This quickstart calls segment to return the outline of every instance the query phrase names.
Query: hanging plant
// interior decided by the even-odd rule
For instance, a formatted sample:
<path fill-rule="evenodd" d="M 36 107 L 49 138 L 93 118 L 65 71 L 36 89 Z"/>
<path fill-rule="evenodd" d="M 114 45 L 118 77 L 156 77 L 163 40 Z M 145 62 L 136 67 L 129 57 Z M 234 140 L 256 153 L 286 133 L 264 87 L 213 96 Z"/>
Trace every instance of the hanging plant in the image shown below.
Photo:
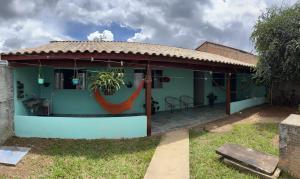
<path fill-rule="evenodd" d="M 78 85 L 80 80 L 79 81 L 78 73 L 77 64 L 75 59 L 74 64 L 74 74 L 72 80 L 72 84 L 74 85 Z"/>
<path fill-rule="evenodd" d="M 124 73 L 122 69 L 110 69 L 109 71 L 103 72 L 97 72 L 89 78 L 90 83 L 89 88 L 94 91 L 99 89 L 106 95 L 111 95 L 113 94 L 121 88 L 121 86 L 125 85 L 124 78 Z"/>
<path fill-rule="evenodd" d="M 38 77 L 38 84 L 44 84 L 44 77 L 43 79 L 41 75 L 42 71 L 42 67 L 41 62 L 39 66 Z"/>

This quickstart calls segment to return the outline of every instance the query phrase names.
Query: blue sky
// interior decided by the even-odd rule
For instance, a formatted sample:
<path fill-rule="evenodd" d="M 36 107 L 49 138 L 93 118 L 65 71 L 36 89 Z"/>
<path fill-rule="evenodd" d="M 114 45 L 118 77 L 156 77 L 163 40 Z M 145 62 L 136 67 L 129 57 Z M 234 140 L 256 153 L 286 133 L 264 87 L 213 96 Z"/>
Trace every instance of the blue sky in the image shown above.
<path fill-rule="evenodd" d="M 106 40 L 153 43 L 194 49 L 205 41 L 210 41 L 230 46 L 251 52 L 255 50 L 254 46 L 250 38 L 253 27 L 257 21 L 258 17 L 268 8 L 275 6 L 291 6 L 298 0 L 253 0 L 249 1 L 233 0 L 190 0 L 186 1 L 178 0 L 76 0 L 69 1 L 63 0 L 0 0 L 0 51 L 10 51 L 21 48 L 33 47 L 47 43 L 52 40 L 92 40 L 100 37 Z"/>
<path fill-rule="evenodd" d="M 127 39 L 133 36 L 135 35 L 133 34 L 140 32 L 140 30 L 127 27 L 123 27 L 120 25 L 116 23 L 113 23 L 109 25 L 102 25 L 88 24 L 84 24 L 76 22 L 67 22 L 66 25 L 66 34 L 74 39 L 79 40 L 87 40 L 87 35 L 92 33 L 96 31 L 103 32 L 104 30 L 108 30 L 112 32 L 114 35 L 114 40 L 117 41 L 127 41 Z"/>

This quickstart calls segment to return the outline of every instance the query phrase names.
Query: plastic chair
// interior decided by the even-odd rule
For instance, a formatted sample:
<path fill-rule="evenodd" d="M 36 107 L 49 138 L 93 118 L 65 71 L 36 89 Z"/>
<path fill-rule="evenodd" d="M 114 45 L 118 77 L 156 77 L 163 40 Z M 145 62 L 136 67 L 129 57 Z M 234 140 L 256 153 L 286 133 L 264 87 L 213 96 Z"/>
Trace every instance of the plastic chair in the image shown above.
<path fill-rule="evenodd" d="M 181 104 L 179 99 L 175 97 L 165 97 L 165 101 L 166 109 L 169 108 L 170 108 L 172 114 L 174 110 L 178 105 L 178 107 L 182 106 L 179 104 Z"/>
<path fill-rule="evenodd" d="M 180 95 L 180 99 L 181 105 L 186 109 L 184 110 L 189 110 L 187 109 L 191 106 L 192 108 L 194 105 L 194 99 L 191 97 L 186 95 L 182 95 L 181 97 Z"/>

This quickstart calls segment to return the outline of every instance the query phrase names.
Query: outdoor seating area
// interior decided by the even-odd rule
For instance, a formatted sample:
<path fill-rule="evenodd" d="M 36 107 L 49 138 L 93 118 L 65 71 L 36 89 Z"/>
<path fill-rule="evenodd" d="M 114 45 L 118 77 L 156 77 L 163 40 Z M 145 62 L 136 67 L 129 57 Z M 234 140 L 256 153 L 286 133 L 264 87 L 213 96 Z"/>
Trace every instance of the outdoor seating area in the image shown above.
<path fill-rule="evenodd" d="M 192 127 L 196 125 L 204 124 L 210 122 L 226 117 L 227 115 L 225 112 L 225 104 L 217 104 L 212 107 L 209 106 L 201 107 L 190 108 L 188 111 L 184 110 L 175 110 L 171 113 L 170 111 L 159 112 L 156 114 L 152 116 L 152 132 L 154 135 L 163 133 L 177 129 L 184 128 L 188 128 Z"/>
<path fill-rule="evenodd" d="M 178 98 L 170 96 L 165 97 L 165 109 L 170 111 L 172 113 L 177 109 L 182 110 L 186 110 L 186 111 L 190 108 L 191 108 L 195 107 L 194 102 L 194 98 L 190 96 L 186 95 L 182 95 Z"/>

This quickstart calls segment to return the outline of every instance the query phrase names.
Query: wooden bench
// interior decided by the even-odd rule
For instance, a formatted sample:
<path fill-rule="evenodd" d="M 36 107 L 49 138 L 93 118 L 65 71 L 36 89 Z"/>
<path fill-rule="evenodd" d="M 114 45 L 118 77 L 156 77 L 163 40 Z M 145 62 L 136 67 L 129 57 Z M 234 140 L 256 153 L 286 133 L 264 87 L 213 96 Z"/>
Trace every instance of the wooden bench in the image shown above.
<path fill-rule="evenodd" d="M 270 178 L 274 179 L 279 177 L 280 171 L 281 170 L 277 168 L 279 158 L 272 155 L 263 153 L 249 148 L 246 148 L 236 144 L 225 144 L 218 149 L 217 148 L 216 153 L 222 156 L 221 160 L 230 165 L 257 175 L 264 178 Z"/>

